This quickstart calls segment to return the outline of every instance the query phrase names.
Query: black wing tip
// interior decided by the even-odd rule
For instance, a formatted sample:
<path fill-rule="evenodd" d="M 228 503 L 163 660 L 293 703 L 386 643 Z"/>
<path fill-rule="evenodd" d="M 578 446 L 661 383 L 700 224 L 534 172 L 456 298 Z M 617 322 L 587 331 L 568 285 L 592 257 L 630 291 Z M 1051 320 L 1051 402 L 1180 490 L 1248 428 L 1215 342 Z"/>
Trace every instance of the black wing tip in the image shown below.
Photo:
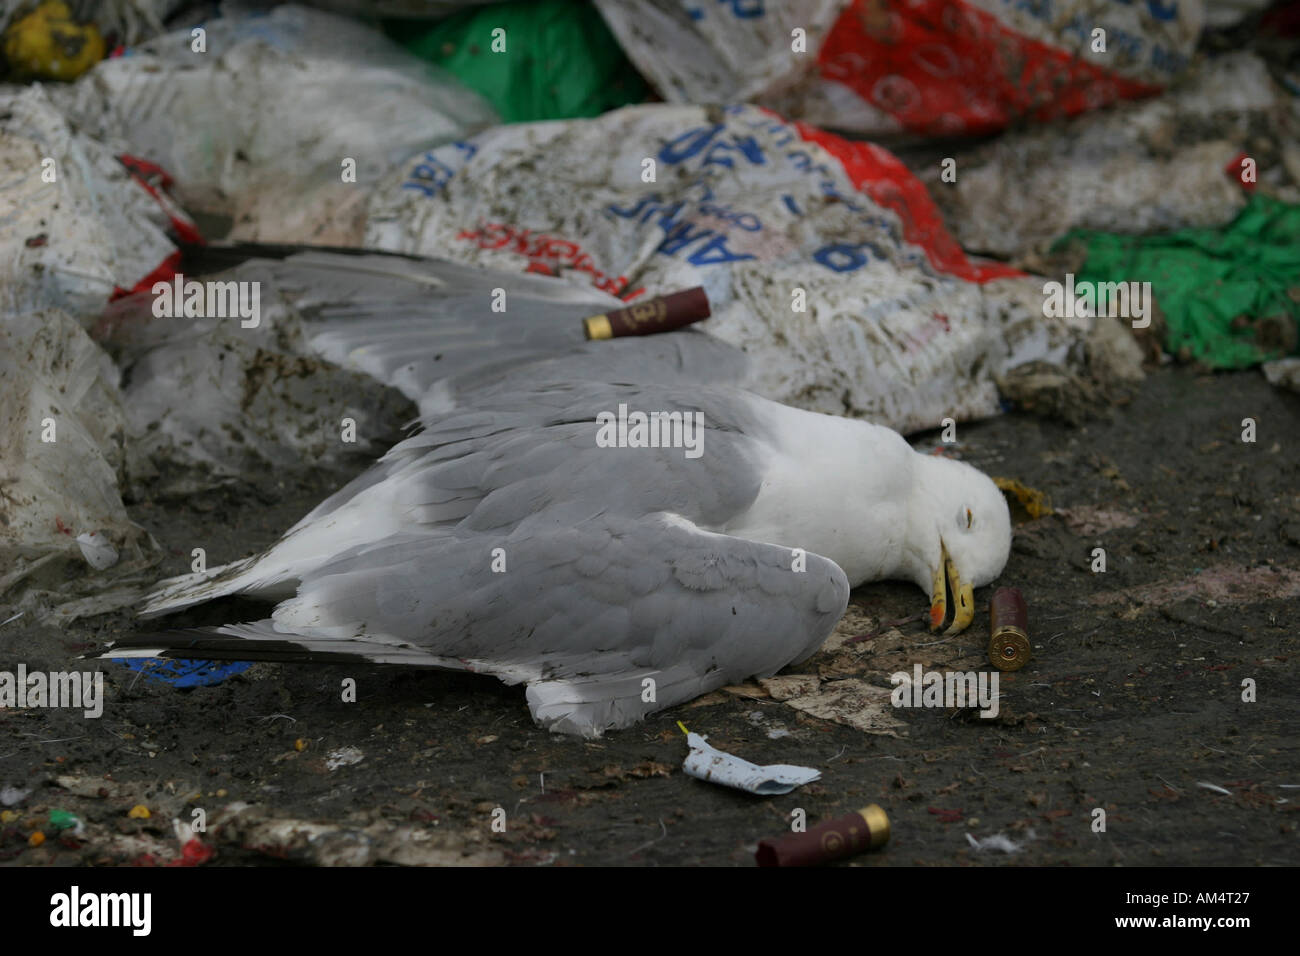
<path fill-rule="evenodd" d="M 310 663 L 315 664 L 342 663 L 367 665 L 374 663 L 365 656 L 351 651 L 334 652 L 311 649 L 291 640 L 252 640 L 222 633 L 214 629 L 186 628 L 143 633 L 124 637 L 100 649 L 80 655 L 80 659 L 110 659 L 123 657 L 126 650 L 157 649 L 153 657 L 163 659 L 270 662 L 275 663 Z"/>

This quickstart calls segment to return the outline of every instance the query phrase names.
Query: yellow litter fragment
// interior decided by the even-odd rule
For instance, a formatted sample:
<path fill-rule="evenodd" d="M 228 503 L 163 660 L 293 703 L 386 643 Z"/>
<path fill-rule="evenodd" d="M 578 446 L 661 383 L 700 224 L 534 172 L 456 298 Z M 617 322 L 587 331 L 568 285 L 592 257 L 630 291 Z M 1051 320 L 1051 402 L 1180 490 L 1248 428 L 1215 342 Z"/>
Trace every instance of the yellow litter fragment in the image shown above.
<path fill-rule="evenodd" d="M 31 834 L 28 840 L 29 845 L 33 847 L 37 847 L 43 844 L 46 838 L 43 832 L 38 830 Z"/>
<path fill-rule="evenodd" d="M 5 810 L 0 812 L 0 824 L 7 824 L 19 819 L 20 814 L 15 811 Z"/>
<path fill-rule="evenodd" d="M 305 738 L 298 738 L 295 742 L 294 746 L 296 751 L 301 752 L 305 750 L 308 746 L 308 742 Z"/>
<path fill-rule="evenodd" d="M 141 804 L 133 806 L 127 815 L 131 818 L 138 819 L 148 819 L 152 816 L 150 810 L 145 806 Z"/>
<path fill-rule="evenodd" d="M 1028 514 L 1031 519 L 1036 520 L 1041 517 L 1053 514 L 1048 496 L 1042 491 L 1025 485 L 1018 480 L 1004 477 L 994 477 L 993 480 L 997 487 L 1018 501 Z"/>
<path fill-rule="evenodd" d="M 12 21 L 0 41 L 5 58 L 17 79 L 74 80 L 104 58 L 106 51 L 105 41 L 95 23 L 77 24 L 68 4 L 62 0 L 43 0 L 33 11 Z"/>

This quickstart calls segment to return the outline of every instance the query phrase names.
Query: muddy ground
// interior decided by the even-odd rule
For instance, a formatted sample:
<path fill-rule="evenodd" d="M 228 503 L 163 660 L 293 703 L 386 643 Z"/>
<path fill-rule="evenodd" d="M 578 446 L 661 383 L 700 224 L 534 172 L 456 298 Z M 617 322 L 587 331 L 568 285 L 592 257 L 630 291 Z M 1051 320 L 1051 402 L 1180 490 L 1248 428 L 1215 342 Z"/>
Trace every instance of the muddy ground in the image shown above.
<path fill-rule="evenodd" d="M 1029 602 L 1034 659 L 1023 671 L 1002 676 L 1000 714 L 987 720 L 970 711 L 891 710 L 894 737 L 802 714 L 757 685 L 716 693 L 595 743 L 551 735 L 532 726 L 521 690 L 485 677 L 354 667 L 289 668 L 262 664 L 211 687 L 180 690 L 112 663 L 70 665 L 104 670 L 107 704 L 98 721 L 67 709 L 0 710 L 0 788 L 6 788 L 0 856 L 7 864 L 167 863 L 182 855 L 173 820 L 207 816 L 203 842 L 219 865 L 297 862 L 751 865 L 757 839 L 786 832 L 795 807 L 814 821 L 878 802 L 893 822 L 890 844 L 853 864 L 1277 865 L 1297 862 L 1300 785 L 1300 651 L 1295 620 L 1300 604 L 1300 396 L 1271 389 L 1257 372 L 1208 376 L 1166 367 L 1108 419 L 1074 427 L 1019 412 L 959 429 L 956 455 L 1045 492 L 1060 512 L 1032 520 L 1019 514 L 1013 556 L 998 584 L 1019 586 Z M 918 620 L 887 626 L 926 609 L 927 597 L 909 585 L 875 584 L 857 589 L 831 648 L 789 673 L 821 675 L 823 692 L 846 678 L 885 687 L 896 669 L 990 670 L 987 660 L 989 588 L 978 590 L 976 624 L 964 635 L 940 641 Z M 216 494 L 175 506 L 135 505 L 132 513 L 168 550 L 162 574 L 188 570 L 190 548 L 204 546 L 212 564 L 264 547 L 338 482 L 322 480 L 320 487 Z M 694 780 L 680 770 L 686 751 L 678 720 L 724 749 L 759 763 L 797 763 L 821 769 L 822 780 L 784 797 L 758 798 Z M 64 670 L 76 653 L 142 627 L 122 612 L 80 620 L 63 629 L 26 625 L 30 615 L 0 627 L 0 670 Z M 974 849 L 966 835 L 1009 837 L 1019 852 Z M 240 611 L 229 606 L 188 613 L 179 623 L 213 623 Z M 50 810 L 70 810 L 82 827 L 56 828 Z M 1257 442 L 1243 443 L 1241 421 L 1257 421 Z M 357 702 L 342 702 L 342 681 L 356 680 Z M 1106 573 L 1092 571 L 1094 547 L 1105 548 Z M 1095 807 L 1106 812 L 1105 832 L 1094 832 Z M 1255 682 L 1256 701 L 1242 701 L 1245 679 Z M 504 811 L 505 833 L 491 829 L 497 807 Z M 914 441 L 933 447 L 938 433 Z"/>

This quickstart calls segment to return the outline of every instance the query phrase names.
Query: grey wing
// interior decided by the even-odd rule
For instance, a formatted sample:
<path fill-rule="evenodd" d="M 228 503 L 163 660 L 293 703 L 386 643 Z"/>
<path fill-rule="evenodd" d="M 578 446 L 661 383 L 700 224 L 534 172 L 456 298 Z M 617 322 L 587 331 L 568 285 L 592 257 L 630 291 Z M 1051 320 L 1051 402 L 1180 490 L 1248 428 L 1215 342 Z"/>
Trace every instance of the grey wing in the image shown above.
<path fill-rule="evenodd" d="M 469 534 L 432 543 L 419 537 L 398 538 L 342 554 L 305 577 L 296 596 L 276 606 L 266 637 L 283 640 L 292 634 L 313 642 L 372 643 L 390 653 L 396 647 L 422 651 L 434 660 L 528 685 L 528 703 L 536 721 L 554 730 L 591 736 L 636 722 L 649 714 L 751 676 L 766 676 L 814 652 L 845 610 L 850 586 L 838 564 L 812 553 L 797 562 L 791 549 L 704 531 L 675 514 L 655 513 L 634 519 L 604 514 L 573 524 L 546 524 L 509 533 Z"/>
<path fill-rule="evenodd" d="M 383 464 L 383 478 L 367 477 L 251 565 L 240 569 L 236 590 L 255 590 L 274 577 L 289 590 L 269 621 L 218 629 L 222 653 L 235 653 L 228 641 L 258 641 L 280 654 L 288 642 L 306 653 L 466 668 L 529 684 L 528 702 L 539 722 L 558 730 L 594 735 L 732 681 L 770 673 L 816 649 L 844 610 L 849 589 L 843 570 L 826 558 L 710 532 L 750 506 L 762 484 L 765 402 L 740 390 L 577 383 L 502 395 L 432 424 Z M 681 450 L 598 447 L 595 414 L 624 400 L 642 408 L 700 410 L 707 423 L 707 452 L 699 459 L 684 459 Z M 172 607 L 213 596 L 203 584 L 172 595 Z M 190 634 L 183 639 L 186 654 L 202 657 L 205 641 Z M 141 653 L 155 653 L 152 635 L 142 638 Z"/>
<path fill-rule="evenodd" d="M 211 281 L 256 283 L 261 305 L 277 319 L 287 310 L 290 321 L 280 323 L 296 334 L 274 338 L 269 344 L 299 350 L 369 376 L 417 401 L 439 380 L 468 374 L 479 367 L 500 366 L 563 353 L 584 343 L 581 318 L 624 305 L 619 299 L 593 288 L 550 277 L 488 269 L 439 260 L 388 254 L 239 243 L 233 246 L 189 247 L 184 269 Z M 153 296 L 140 294 L 119 301 L 108 310 L 98 333 L 121 347 L 144 350 L 170 338 L 206 334 L 222 320 L 212 316 L 165 323 L 151 322 Z M 296 328 L 301 324 L 303 341 L 297 341 Z"/>
<path fill-rule="evenodd" d="M 749 361 L 743 351 L 699 330 L 686 329 L 667 334 L 587 342 L 555 355 L 513 359 L 478 367 L 438 383 L 417 400 L 422 418 L 427 420 L 455 409 L 483 402 L 488 396 L 499 395 L 547 383 L 590 381 L 620 384 L 665 385 L 685 384 L 742 385 L 749 379 Z"/>
<path fill-rule="evenodd" d="M 595 289 L 544 276 L 506 272 L 430 259 L 308 251 L 258 265 L 303 319 L 309 345 L 318 355 L 342 367 L 367 373 L 417 402 L 426 418 L 460 404 L 468 393 L 484 386 L 500 389 L 547 381 L 597 380 L 615 382 L 740 382 L 747 373 L 748 363 L 742 351 L 700 332 L 586 343 L 581 318 L 625 305 L 621 300 Z"/>
<path fill-rule="evenodd" d="M 362 371 L 418 402 L 435 383 L 447 377 L 470 374 L 477 367 L 552 355 L 583 343 L 582 317 L 622 305 L 614 296 L 557 279 L 478 268 L 439 260 L 419 260 L 383 255 L 357 256 L 313 251 L 293 255 L 279 262 L 263 263 L 277 289 L 302 316 L 310 347 L 322 357 L 342 367 Z M 504 305 L 504 311 L 493 311 L 494 299 Z"/>
<path fill-rule="evenodd" d="M 288 596 L 307 572 L 347 549 L 409 532 L 437 537 L 454 533 L 459 526 L 471 531 L 493 531 L 546 520 L 581 520 L 601 512 L 638 516 L 661 510 L 677 511 L 706 526 L 719 527 L 751 505 L 762 482 L 761 458 L 765 442 L 763 400 L 737 389 L 700 387 L 624 386 L 585 382 L 481 396 L 474 406 L 442 417 L 398 445 L 376 465 L 315 508 L 266 553 L 233 564 L 161 583 L 143 612 L 151 617 L 225 595 L 243 593 L 273 600 Z M 700 411 L 704 421 L 701 458 L 686 460 L 681 449 L 601 448 L 597 442 L 596 413 L 617 408 L 621 402 L 636 408 Z"/>

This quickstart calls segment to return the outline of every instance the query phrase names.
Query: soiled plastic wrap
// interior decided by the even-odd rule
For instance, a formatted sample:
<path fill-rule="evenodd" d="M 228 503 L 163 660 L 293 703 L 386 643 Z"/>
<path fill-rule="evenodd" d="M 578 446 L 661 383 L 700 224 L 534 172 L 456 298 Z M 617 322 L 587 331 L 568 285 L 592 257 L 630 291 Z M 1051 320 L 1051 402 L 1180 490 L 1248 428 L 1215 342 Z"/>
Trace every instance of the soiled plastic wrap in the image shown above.
<path fill-rule="evenodd" d="M 1227 223 L 1246 205 L 1240 157 L 1253 156 L 1261 182 L 1271 186 L 1295 186 L 1286 153 L 1300 129 L 1300 101 L 1276 85 L 1262 60 L 1246 51 L 1207 60 L 1184 84 L 1158 98 L 1040 128 L 1009 133 L 958 159 L 955 182 L 943 183 L 938 167 L 923 174 L 955 235 L 966 249 L 1011 257 L 1037 251 L 1074 227 L 1137 234 Z"/>
<path fill-rule="evenodd" d="M 236 482 L 266 486 L 270 494 L 299 473 L 338 470 L 375 458 L 400 436 L 400 427 L 415 415 L 412 406 L 396 392 L 359 372 L 344 370 L 318 357 L 305 341 L 300 317 L 261 264 L 251 263 L 227 273 L 203 277 L 202 281 L 258 283 L 261 310 L 256 327 L 246 328 L 240 317 L 155 317 L 152 295 L 144 293 L 117 301 L 94 331 L 123 369 L 127 464 L 130 487 L 157 496 L 181 495 Z"/>
<path fill-rule="evenodd" d="M 685 0 L 595 0 L 631 60 L 669 102 L 702 104 L 753 100 L 787 115 L 823 126 L 872 135 L 946 136 L 992 132 L 1020 119 L 1040 120 L 1098 108 L 1116 100 L 1156 94 L 1188 67 L 1204 19 L 1200 0 L 1058 0 L 1032 3 L 1009 0 L 722 0 L 710 4 Z M 1098 48 L 1096 30 L 1104 31 L 1105 49 Z"/>
<path fill-rule="evenodd" d="M 688 733 L 687 740 L 690 751 L 682 767 L 688 775 L 706 781 L 760 795 L 778 795 L 788 793 L 797 787 L 820 779 L 820 771 L 810 768 L 787 765 L 759 766 L 712 747 L 700 734 Z"/>
<path fill-rule="evenodd" d="M 1265 363 L 1262 368 L 1268 382 L 1272 385 L 1295 392 L 1300 393 L 1300 358 L 1287 358 Z"/>
<path fill-rule="evenodd" d="M 147 534 L 127 517 L 120 493 L 125 418 L 117 386 L 117 369 L 75 320 L 57 309 L 18 313 L 0 313 L 0 595 L 46 559 L 61 556 L 101 571 L 115 566 L 121 556 L 139 560 L 153 545 Z"/>
<path fill-rule="evenodd" d="M 925 188 L 892 153 L 869 143 L 850 142 L 751 106 L 721 108 L 651 105 L 625 108 L 595 119 L 506 126 L 416 157 L 375 192 L 369 207 L 366 245 L 400 252 L 441 256 L 496 268 L 556 275 L 612 293 L 629 302 L 696 286 L 705 288 L 714 316 L 697 327 L 747 352 L 756 376 L 749 385 L 769 398 L 818 411 L 863 416 L 905 432 L 935 426 L 948 416 L 959 420 L 990 416 L 1000 411 L 996 377 L 1031 360 L 1079 368 L 1095 322 L 1085 318 L 1049 318 L 1043 315 L 1043 283 L 1002 264 L 971 260 L 948 234 Z"/>
<path fill-rule="evenodd" d="M 0 309 L 20 310 L 50 307 L 62 309 L 84 322 L 96 315 L 118 290 L 130 290 L 166 268 L 178 252 L 169 235 L 176 222 L 188 222 L 159 189 L 151 192 L 128 172 L 113 147 L 75 130 L 52 100 L 47 88 L 39 86 L 0 88 L 0 256 Z"/>
<path fill-rule="evenodd" d="M 411 155 L 464 136 L 496 121 L 488 104 L 445 72 L 402 50 L 373 28 L 345 17 L 289 4 L 260 12 L 225 3 L 222 16 L 202 22 L 206 52 L 195 52 L 190 28 L 166 34 L 122 57 L 104 61 L 60 95 L 68 110 L 86 129 L 125 141 L 131 152 L 166 169 L 174 177 L 176 194 L 191 210 L 234 218 L 232 237 L 253 240 L 355 245 L 365 193 L 384 174 Z M 355 179 L 345 182 L 344 160 L 355 161 Z"/>

